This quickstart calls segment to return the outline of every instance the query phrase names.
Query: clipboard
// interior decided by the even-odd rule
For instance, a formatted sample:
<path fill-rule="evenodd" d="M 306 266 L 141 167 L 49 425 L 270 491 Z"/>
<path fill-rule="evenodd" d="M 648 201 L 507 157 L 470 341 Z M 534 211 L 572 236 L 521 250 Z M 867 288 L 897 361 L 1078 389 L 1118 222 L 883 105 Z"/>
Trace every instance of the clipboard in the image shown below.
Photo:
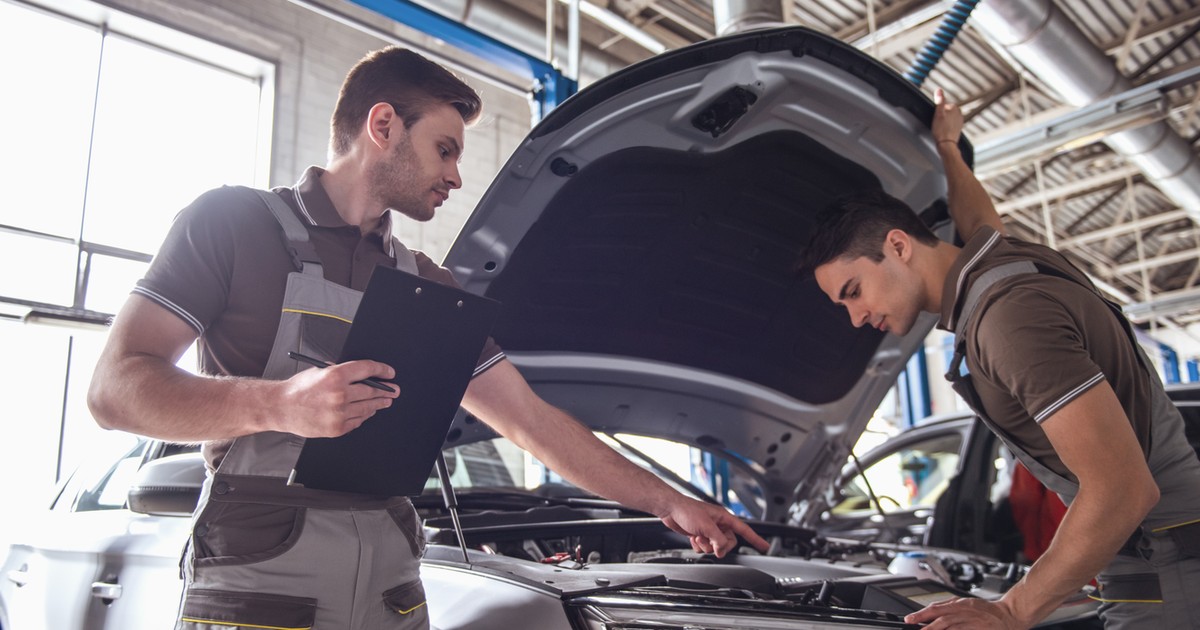
<path fill-rule="evenodd" d="M 415 496 L 421 494 L 473 373 L 493 323 L 499 313 L 500 302 L 381 264 L 373 271 L 346 338 L 339 361 L 370 359 L 393 366 L 401 393 L 391 406 L 378 411 L 358 428 L 340 437 L 307 439 L 298 458 L 293 482 L 308 488 L 382 496 Z"/>

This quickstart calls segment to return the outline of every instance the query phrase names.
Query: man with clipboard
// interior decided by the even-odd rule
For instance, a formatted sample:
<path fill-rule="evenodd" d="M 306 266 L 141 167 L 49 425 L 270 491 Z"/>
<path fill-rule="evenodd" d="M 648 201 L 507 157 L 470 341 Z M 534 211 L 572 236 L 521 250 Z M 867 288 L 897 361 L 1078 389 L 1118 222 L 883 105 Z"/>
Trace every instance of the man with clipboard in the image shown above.
<path fill-rule="evenodd" d="M 287 355 L 291 351 L 325 361 L 338 357 L 362 290 L 377 263 L 454 286 L 451 273 L 393 239 L 390 208 L 417 221 L 427 221 L 461 182 L 458 167 L 466 126 L 478 118 L 481 103 L 474 91 L 444 69 L 410 51 L 393 47 L 367 54 L 347 75 L 333 113 L 329 165 L 307 169 L 296 186 L 266 192 L 230 186 L 207 192 L 181 212 L 149 270 L 115 320 L 89 392 L 89 406 L 101 426 L 171 441 L 202 442 L 210 468 L 183 566 L 187 582 L 176 628 L 226 627 L 423 628 L 429 625 L 418 571 L 424 538 L 410 500 L 307 488 L 290 477 L 306 439 L 345 436 L 403 394 L 364 384 L 365 379 L 392 380 L 395 372 L 385 363 L 356 359 L 317 370 Z M 659 516 L 669 528 L 690 537 L 695 550 L 723 555 L 735 545 L 735 533 L 765 552 L 767 543 L 724 509 L 684 497 L 597 440 L 590 431 L 537 396 L 490 338 L 485 344 L 460 405 L 570 481 L 597 494 Z M 174 364 L 198 337 L 201 350 L 200 377 L 178 370 Z"/>

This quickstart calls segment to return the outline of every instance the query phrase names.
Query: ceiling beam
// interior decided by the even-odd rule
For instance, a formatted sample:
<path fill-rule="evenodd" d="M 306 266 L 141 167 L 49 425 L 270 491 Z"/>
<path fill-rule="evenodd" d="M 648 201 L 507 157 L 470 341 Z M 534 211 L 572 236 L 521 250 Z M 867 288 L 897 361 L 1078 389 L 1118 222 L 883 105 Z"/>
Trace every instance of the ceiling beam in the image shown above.
<path fill-rule="evenodd" d="M 1200 6 L 1180 11 L 1169 17 L 1152 24 L 1145 25 L 1141 28 L 1138 36 L 1132 41 L 1132 45 L 1137 45 L 1155 38 L 1173 29 L 1200 19 Z M 1122 35 L 1100 45 L 1100 48 L 1104 50 L 1106 55 L 1111 56 L 1117 54 L 1125 44 L 1125 36 Z"/>
<path fill-rule="evenodd" d="M 1064 231 L 1069 234 L 1074 233 L 1077 228 L 1091 218 L 1100 210 L 1111 202 L 1124 192 L 1126 184 L 1122 183 L 1112 186 L 1111 192 L 1104 197 L 1101 201 L 1095 203 L 1086 211 L 1080 214 L 1077 218 L 1064 228 Z"/>
<path fill-rule="evenodd" d="M 895 23 L 912 14 L 917 13 L 930 6 L 939 6 L 944 14 L 946 3 L 942 0 L 902 0 L 875 12 L 876 33 L 882 28 Z M 870 27 L 869 20 L 864 19 L 847 26 L 833 33 L 833 37 L 842 41 L 852 41 L 870 36 Z"/>
<path fill-rule="evenodd" d="M 1030 127 L 1071 114 L 1079 110 L 1079 108 L 1067 105 L 1061 105 L 1041 111 L 1031 115 L 1023 117 L 1010 123 L 994 128 L 986 133 L 977 135 L 972 138 L 972 144 L 977 145 L 1009 137 L 1027 131 Z"/>
<path fill-rule="evenodd" d="M 1191 40 L 1200 30 L 1200 21 L 1197 21 L 1186 31 L 1177 36 L 1174 41 L 1165 46 L 1149 59 L 1144 62 L 1129 75 L 1131 79 L 1135 80 L 1145 74 L 1148 70 L 1156 65 L 1161 61 L 1172 54 L 1183 45 Z"/>
<path fill-rule="evenodd" d="M 1040 206 L 1043 202 L 1054 203 L 1061 199 L 1069 199 L 1141 174 L 1141 170 L 1135 166 L 1127 165 L 1094 176 L 1075 180 L 1065 184 L 999 203 L 996 208 L 1001 215 L 1009 214 L 1016 210 L 1029 207 Z"/>
<path fill-rule="evenodd" d="M 1099 229 L 1065 239 L 1059 243 L 1060 247 L 1076 247 L 1091 242 L 1115 236 L 1147 229 L 1151 227 L 1167 224 L 1190 218 L 1185 210 L 1172 210 L 1143 218 Z"/>
<path fill-rule="evenodd" d="M 1116 266 L 1113 270 L 1113 274 L 1122 274 L 1137 273 L 1143 270 L 1147 270 L 1157 268 L 1162 266 L 1180 263 L 1200 258 L 1200 251 L 1194 248 L 1190 248 L 1169 254 Z"/>
<path fill-rule="evenodd" d="M 974 143 L 976 164 L 975 171 L 982 175 L 1011 169 L 1047 155 L 1096 142 L 1109 134 L 1160 120 L 1168 114 L 1168 105 L 1164 94 L 1169 90 L 1200 81 L 1200 68 L 1194 68 L 1162 79 L 1135 87 L 1057 117 L 1034 124 L 1026 120 L 1024 128 L 1001 135 L 995 131 L 984 138 L 976 138 Z"/>
<path fill-rule="evenodd" d="M 1020 189 L 1030 182 L 1035 180 L 1038 175 L 1038 169 L 1035 167 L 1021 179 L 1006 188 L 1002 193 L 1002 197 L 1006 199 L 1017 193 Z M 1043 170 L 1067 155 L 1067 153 L 1058 153 L 1051 156 L 1041 164 Z"/>
<path fill-rule="evenodd" d="M 1200 290 L 1193 288 L 1161 293 L 1156 295 L 1149 301 L 1124 305 L 1123 310 L 1128 317 L 1139 321 L 1153 317 L 1170 317 L 1195 312 L 1200 306 Z"/>
<path fill-rule="evenodd" d="M 715 35 L 714 28 L 709 24 L 701 24 L 677 11 L 672 7 L 661 1 L 654 1 L 650 3 L 650 8 L 662 15 L 676 24 L 703 39 L 712 39 Z"/>
<path fill-rule="evenodd" d="M 1019 87 L 1016 78 L 1007 81 L 1006 83 L 998 85 L 964 105 L 969 107 L 970 111 L 965 113 L 964 120 L 964 124 L 968 123 L 974 118 L 993 105 L 1006 95 Z"/>

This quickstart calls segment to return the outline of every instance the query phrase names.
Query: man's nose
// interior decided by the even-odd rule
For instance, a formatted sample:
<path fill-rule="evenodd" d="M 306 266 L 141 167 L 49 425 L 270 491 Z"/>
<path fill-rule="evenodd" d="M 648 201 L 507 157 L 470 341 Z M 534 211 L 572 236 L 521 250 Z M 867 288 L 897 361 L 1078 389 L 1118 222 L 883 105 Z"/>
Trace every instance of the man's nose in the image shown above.
<path fill-rule="evenodd" d="M 869 321 L 869 314 L 867 310 L 861 309 L 850 308 L 849 311 L 851 321 L 853 326 L 857 327 L 861 327 Z"/>
<path fill-rule="evenodd" d="M 462 184 L 458 164 L 459 163 L 455 162 L 450 164 L 444 180 L 447 186 L 450 190 L 461 188 Z"/>

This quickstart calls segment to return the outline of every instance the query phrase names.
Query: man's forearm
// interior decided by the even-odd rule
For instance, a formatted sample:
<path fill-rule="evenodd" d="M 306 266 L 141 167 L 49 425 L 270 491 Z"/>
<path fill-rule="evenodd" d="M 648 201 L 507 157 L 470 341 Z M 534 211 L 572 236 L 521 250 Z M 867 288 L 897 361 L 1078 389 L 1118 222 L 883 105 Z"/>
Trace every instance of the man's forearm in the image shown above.
<path fill-rule="evenodd" d="M 539 413 L 538 429 L 509 437 L 519 446 L 534 454 L 546 465 L 572 483 L 593 493 L 660 517 L 667 513 L 672 502 L 681 496 L 656 476 L 634 464 L 602 442 L 587 428 L 560 410 L 550 405 L 543 405 Z"/>
<path fill-rule="evenodd" d="M 1123 498 L 1111 490 L 1090 494 L 1081 490 L 1066 514 L 1048 550 L 1032 567 L 1026 577 L 1009 591 L 1001 601 L 1018 619 L 1030 626 L 1044 618 L 1068 597 L 1096 576 L 1112 559 L 1139 524 L 1152 505 L 1140 505 L 1136 496 Z"/>
<path fill-rule="evenodd" d="M 266 430 L 273 412 L 271 400 L 278 400 L 279 382 L 237 378 L 218 378 L 192 375 L 161 358 L 149 355 L 123 357 L 117 364 L 96 372 L 89 397 L 89 404 L 97 421 L 102 427 L 170 441 L 188 442 L 231 438 Z"/>
<path fill-rule="evenodd" d="M 956 143 L 940 141 L 937 148 L 942 161 L 947 182 L 949 210 L 961 237 L 966 242 L 980 226 L 988 225 L 999 232 L 1004 233 L 1003 224 L 991 198 L 965 162 Z"/>

